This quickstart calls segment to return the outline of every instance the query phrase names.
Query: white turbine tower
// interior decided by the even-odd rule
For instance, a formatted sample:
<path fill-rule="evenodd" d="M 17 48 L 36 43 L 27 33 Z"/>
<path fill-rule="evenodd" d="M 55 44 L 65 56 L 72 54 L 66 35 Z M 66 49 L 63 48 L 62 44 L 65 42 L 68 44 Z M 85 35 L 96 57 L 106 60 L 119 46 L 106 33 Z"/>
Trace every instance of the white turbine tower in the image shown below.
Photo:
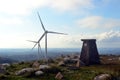
<path fill-rule="evenodd" d="M 38 44 L 39 44 L 43 37 L 45 36 L 45 52 L 46 56 L 45 57 L 47 62 L 47 52 L 48 54 L 47 49 L 47 35 L 48 33 L 57 34 L 68 35 L 64 33 L 62 33 L 51 31 L 46 30 L 44 26 L 40 16 L 39 13 L 37 13 L 42 27 L 44 31 L 43 35 L 40 37 L 40 38 L 35 44 L 33 48 Z"/>

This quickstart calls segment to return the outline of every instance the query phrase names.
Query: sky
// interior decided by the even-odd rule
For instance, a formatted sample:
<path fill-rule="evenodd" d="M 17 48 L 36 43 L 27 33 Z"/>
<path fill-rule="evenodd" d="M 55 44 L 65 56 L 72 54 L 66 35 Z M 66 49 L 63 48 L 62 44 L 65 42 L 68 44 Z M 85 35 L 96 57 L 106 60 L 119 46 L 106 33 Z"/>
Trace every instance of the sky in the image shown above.
<path fill-rule="evenodd" d="M 82 43 L 81 39 L 96 39 L 97 46 L 100 48 L 120 48 L 120 4 L 119 6 L 120 0 L 0 0 L 0 48 L 32 48 L 34 44 L 34 43 L 29 42 L 26 40 L 31 40 L 36 41 L 40 38 L 44 31 L 41 26 L 37 13 L 38 11 L 40 15 L 43 23 L 46 29 L 47 30 L 65 33 L 69 34 L 68 35 L 48 34 L 48 47 L 51 48 L 78 48 L 82 47 Z M 45 47 L 44 42 L 45 42 L 44 38 L 43 38 L 40 43 L 42 48 L 44 48 Z"/>

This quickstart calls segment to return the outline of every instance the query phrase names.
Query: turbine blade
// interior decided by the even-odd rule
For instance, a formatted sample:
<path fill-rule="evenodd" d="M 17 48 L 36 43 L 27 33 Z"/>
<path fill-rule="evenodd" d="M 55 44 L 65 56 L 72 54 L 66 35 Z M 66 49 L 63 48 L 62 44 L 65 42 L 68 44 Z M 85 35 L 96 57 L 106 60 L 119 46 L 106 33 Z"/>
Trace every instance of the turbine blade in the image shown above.
<path fill-rule="evenodd" d="M 37 43 L 33 46 L 32 50 L 36 47 Z"/>
<path fill-rule="evenodd" d="M 44 33 L 40 38 L 38 41 L 39 43 L 40 41 L 44 36 L 46 33 Z"/>
<path fill-rule="evenodd" d="M 42 21 L 40 16 L 38 12 L 37 12 L 41 25 L 44 31 L 46 31 Z"/>
<path fill-rule="evenodd" d="M 35 43 L 37 43 L 37 41 L 27 40 L 27 41 Z"/>
<path fill-rule="evenodd" d="M 48 33 L 58 34 L 67 35 L 69 34 L 63 33 L 58 32 L 48 31 Z"/>

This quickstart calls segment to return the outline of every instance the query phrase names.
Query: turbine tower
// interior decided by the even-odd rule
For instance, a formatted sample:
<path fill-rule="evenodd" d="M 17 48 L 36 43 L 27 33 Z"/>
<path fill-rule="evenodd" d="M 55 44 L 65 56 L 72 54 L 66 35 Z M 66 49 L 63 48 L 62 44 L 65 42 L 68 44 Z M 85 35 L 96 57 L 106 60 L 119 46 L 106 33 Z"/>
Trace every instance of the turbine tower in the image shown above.
<path fill-rule="evenodd" d="M 46 61 L 48 61 L 47 58 L 47 52 L 48 54 L 47 49 L 47 35 L 48 33 L 55 34 L 59 34 L 66 35 L 68 34 L 58 32 L 50 31 L 46 30 L 44 26 L 40 16 L 38 12 L 37 12 L 41 25 L 44 31 L 44 32 L 43 34 L 40 38 L 35 44 L 33 48 L 38 44 L 39 44 L 43 37 L 45 36 L 45 52 L 46 56 L 45 54 Z"/>

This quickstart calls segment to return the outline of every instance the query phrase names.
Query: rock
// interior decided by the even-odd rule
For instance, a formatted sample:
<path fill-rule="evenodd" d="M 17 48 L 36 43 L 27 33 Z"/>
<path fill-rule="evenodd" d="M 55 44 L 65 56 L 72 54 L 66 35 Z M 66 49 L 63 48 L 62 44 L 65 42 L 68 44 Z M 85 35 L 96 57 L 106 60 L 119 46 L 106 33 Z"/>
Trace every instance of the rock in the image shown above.
<path fill-rule="evenodd" d="M 45 73 L 50 73 L 55 74 L 61 71 L 60 68 L 59 68 L 56 66 L 51 66 L 50 68 L 42 69 L 40 70 L 43 71 Z"/>
<path fill-rule="evenodd" d="M 62 80 L 63 78 L 63 74 L 62 76 L 61 72 L 58 72 L 56 76 L 55 75 L 55 79 Z"/>
<path fill-rule="evenodd" d="M 40 70 L 49 69 L 51 67 L 47 65 L 40 65 L 39 68 Z"/>
<path fill-rule="evenodd" d="M 35 61 L 32 66 L 32 67 L 37 68 L 39 68 L 40 64 L 38 61 Z"/>
<path fill-rule="evenodd" d="M 71 56 L 72 59 L 78 59 L 79 57 L 79 55 L 73 54 Z"/>
<path fill-rule="evenodd" d="M 58 64 L 58 66 L 65 66 L 65 63 L 62 61 L 61 60 Z"/>
<path fill-rule="evenodd" d="M 112 80 L 112 76 L 108 74 L 101 74 L 97 76 L 93 79 L 96 80 Z"/>
<path fill-rule="evenodd" d="M 77 63 L 78 59 L 65 58 L 63 59 L 65 60 L 63 60 L 65 64 L 73 64 Z"/>
<path fill-rule="evenodd" d="M 71 61 L 70 62 L 74 64 L 77 63 L 78 59 L 71 59 Z"/>
<path fill-rule="evenodd" d="M 35 74 L 36 76 L 40 76 L 44 74 L 44 72 L 40 71 L 36 71 Z"/>
<path fill-rule="evenodd" d="M 19 75 L 24 75 L 26 73 L 30 73 L 34 72 L 34 69 L 32 68 L 25 68 L 21 70 L 20 70 L 14 74 Z"/>
<path fill-rule="evenodd" d="M 8 65 L 4 64 L 0 64 L 0 74 L 4 74 L 8 71 L 6 71 L 6 67 L 8 67 Z"/>
<path fill-rule="evenodd" d="M 9 63 L 3 63 L 2 66 L 7 67 L 11 66 L 10 65 Z"/>
<path fill-rule="evenodd" d="M 68 57 L 65 57 L 63 60 L 65 64 L 69 64 L 71 61 L 72 60 Z"/>
<path fill-rule="evenodd" d="M 64 61 L 67 61 L 71 59 L 68 57 L 63 58 Z"/>
<path fill-rule="evenodd" d="M 120 57 L 118 59 L 120 62 Z"/>
<path fill-rule="evenodd" d="M 11 65 L 8 63 L 2 63 L 4 64 L 0 64 L 0 68 L 3 69 L 5 69 Z"/>
<path fill-rule="evenodd" d="M 114 59 L 109 59 L 107 60 L 112 61 Z"/>

